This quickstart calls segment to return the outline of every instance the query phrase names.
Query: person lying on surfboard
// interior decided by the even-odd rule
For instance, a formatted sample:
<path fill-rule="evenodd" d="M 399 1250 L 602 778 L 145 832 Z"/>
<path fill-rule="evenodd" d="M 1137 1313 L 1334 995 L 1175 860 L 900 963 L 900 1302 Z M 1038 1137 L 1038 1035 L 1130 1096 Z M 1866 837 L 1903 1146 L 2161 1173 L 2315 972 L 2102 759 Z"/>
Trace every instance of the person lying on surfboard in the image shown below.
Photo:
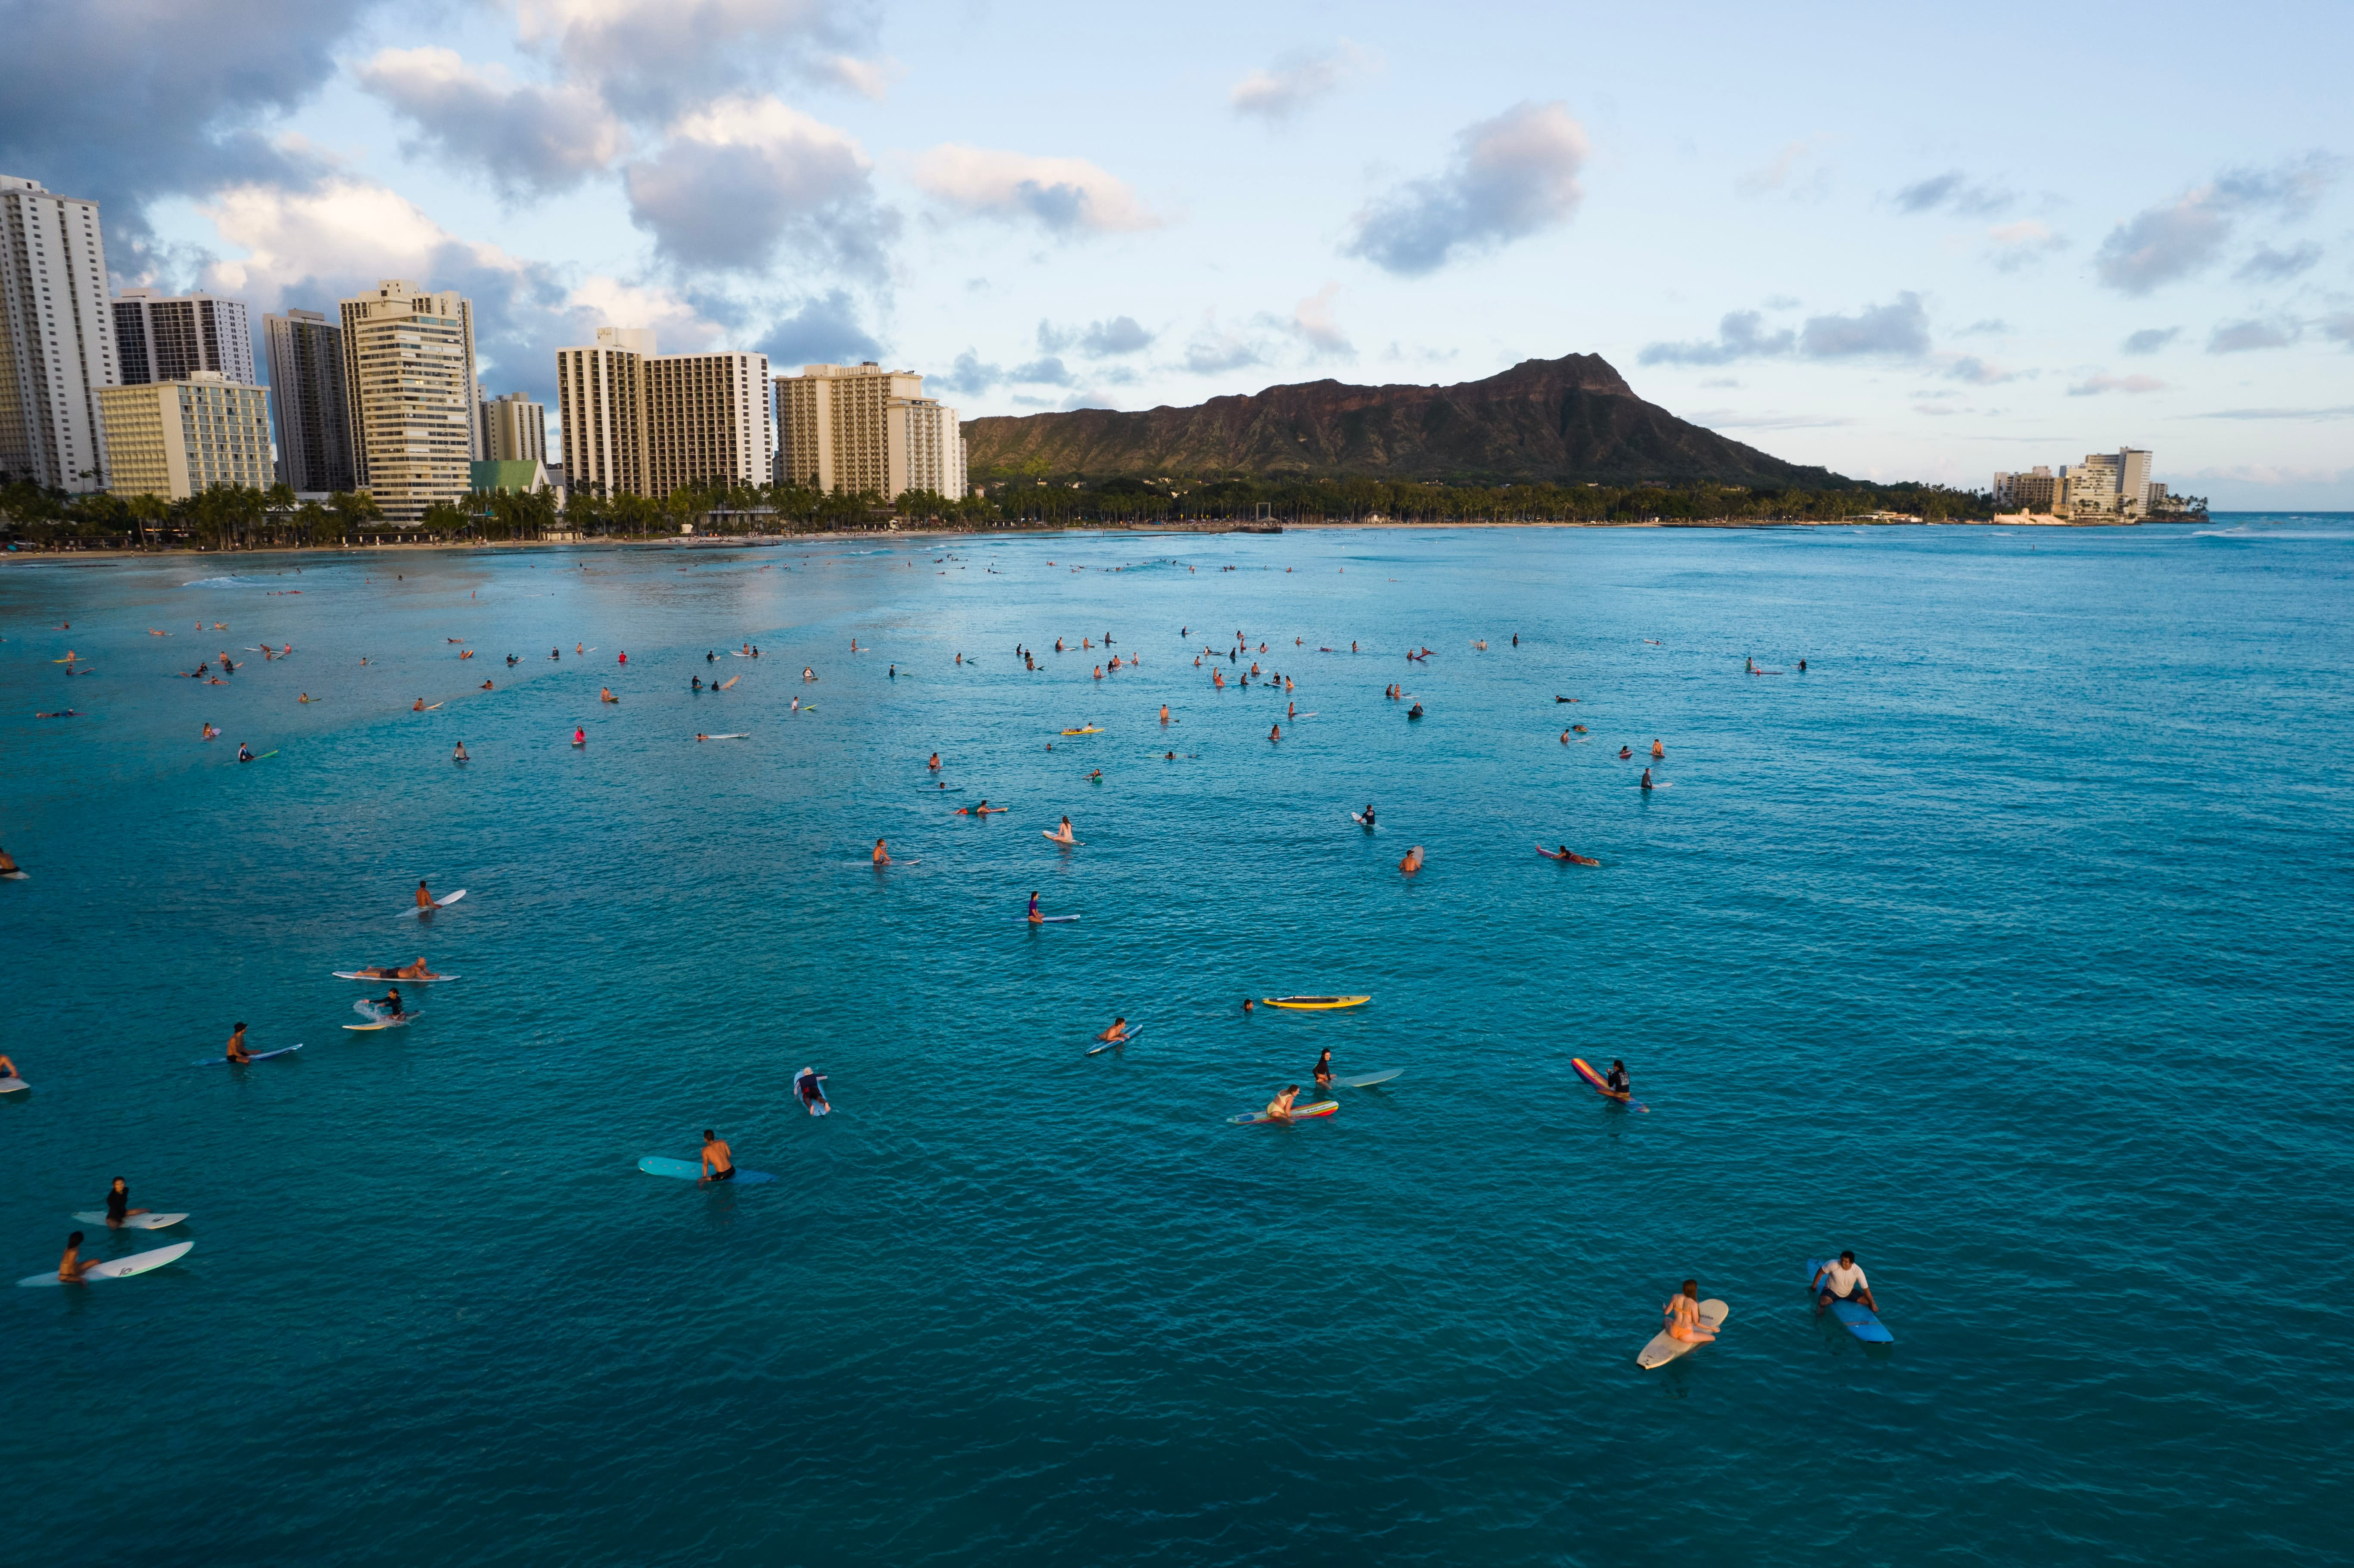
<path fill-rule="evenodd" d="M 240 1021 L 234 1027 L 233 1032 L 224 1048 L 225 1060 L 229 1063 L 239 1064 L 249 1062 L 251 1058 L 244 1039 L 248 1025 Z"/>
<path fill-rule="evenodd" d="M 1680 1294 L 1670 1298 L 1663 1309 L 1665 1330 L 1671 1339 L 1692 1343 L 1706 1343 L 1717 1337 L 1715 1331 L 1704 1326 L 1699 1317 L 1699 1301 L 1696 1279 L 1688 1279 L 1683 1282 Z"/>
<path fill-rule="evenodd" d="M 960 808 L 955 814 L 970 814 L 984 817 L 989 814 L 1008 811 L 1011 808 L 1000 808 L 991 807 L 984 797 L 978 804 L 969 808 Z"/>
<path fill-rule="evenodd" d="M 1300 1086 L 1295 1084 L 1290 1086 L 1275 1097 L 1267 1106 L 1265 1115 L 1273 1119 L 1288 1120 Z"/>
<path fill-rule="evenodd" d="M 1127 1022 L 1123 1014 L 1115 1018 L 1113 1024 L 1095 1037 L 1099 1042 L 1108 1044 L 1123 1043 L 1128 1037 Z"/>
<path fill-rule="evenodd" d="M 411 965 L 394 968 L 376 966 L 365 967 L 356 972 L 363 978 L 394 980 L 433 980 L 441 978 L 429 969 L 425 958 L 421 957 Z"/>
<path fill-rule="evenodd" d="M 704 1129 L 704 1144 L 701 1153 L 702 1173 L 698 1178 L 697 1185 L 716 1181 L 733 1181 L 736 1175 L 730 1145 L 717 1137 L 714 1129 Z"/>
<path fill-rule="evenodd" d="M 1876 1313 L 1877 1306 L 1863 1271 L 1856 1264 L 1853 1251 L 1841 1252 L 1837 1262 L 1823 1265 L 1811 1283 L 1819 1289 L 1815 1312 L 1818 1317 L 1835 1300 L 1855 1302 Z"/>
<path fill-rule="evenodd" d="M 795 1087 L 798 1097 L 805 1106 L 814 1111 L 814 1107 L 822 1105 L 830 1111 L 830 1103 L 822 1087 L 821 1075 L 816 1074 L 813 1068 L 805 1067 L 796 1077 Z"/>

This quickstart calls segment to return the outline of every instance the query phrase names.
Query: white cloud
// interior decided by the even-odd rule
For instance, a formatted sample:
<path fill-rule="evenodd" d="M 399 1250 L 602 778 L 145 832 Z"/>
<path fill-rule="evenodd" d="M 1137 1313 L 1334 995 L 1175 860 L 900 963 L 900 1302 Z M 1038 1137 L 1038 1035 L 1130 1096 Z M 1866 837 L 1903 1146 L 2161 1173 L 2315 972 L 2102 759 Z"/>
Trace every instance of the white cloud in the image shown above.
<path fill-rule="evenodd" d="M 594 90 L 577 85 L 543 86 L 514 81 L 501 67 L 475 69 L 454 51 L 442 47 L 383 50 L 354 69 L 358 83 L 417 125 L 423 141 L 461 160 L 481 165 L 505 194 L 563 188 L 601 169 L 622 151 L 621 126 Z"/>
<path fill-rule="evenodd" d="M 1296 305 L 1290 326 L 1295 333 L 1320 352 L 1352 357 L 1355 351 L 1345 333 L 1338 323 L 1333 308 L 1341 285 L 1336 281 L 1328 281 L 1322 288 Z"/>
<path fill-rule="evenodd" d="M 2105 374 L 2096 374 L 2067 388 L 2070 397 L 2087 397 L 2116 392 L 2133 395 L 2141 395 L 2167 389 L 2168 384 L 2154 376 L 2137 374 L 2120 377 Z"/>
<path fill-rule="evenodd" d="M 1229 91 L 1229 104 L 1236 113 L 1256 116 L 1271 122 L 1289 119 L 1315 101 L 1331 93 L 1351 78 L 1372 69 L 1377 59 L 1372 52 L 1343 39 L 1334 49 L 1289 55 L 1271 68 L 1250 72 Z"/>
<path fill-rule="evenodd" d="M 2267 170 L 2244 168 L 2226 172 L 2167 204 L 2152 207 L 2120 224 L 2106 237 L 2094 260 L 2100 282 L 2126 295 L 2138 296 L 2207 269 L 2222 254 L 2240 217 L 2267 211 L 2293 218 L 2306 213 L 2338 177 L 2341 160 L 2317 152 Z"/>
<path fill-rule="evenodd" d="M 941 201 L 972 214 L 1011 220 L 1028 218 L 1055 233 L 1140 231 L 1159 227 L 1163 221 L 1146 210 L 1131 186 L 1085 159 L 1047 157 L 949 143 L 928 150 L 917 159 L 912 174 L 917 185 Z"/>
<path fill-rule="evenodd" d="M 1988 231 L 1990 259 L 1998 269 L 2007 271 L 2020 270 L 2067 246 L 2067 240 L 2039 220 L 2027 219 L 1990 228 Z"/>
<path fill-rule="evenodd" d="M 2302 323 L 2292 320 L 2249 319 L 2218 325 L 2211 334 L 2207 352 L 2218 354 L 2285 347 L 2296 343 L 2302 335 Z"/>
<path fill-rule="evenodd" d="M 1240 334 L 1220 327 L 1213 315 L 1188 344 L 1183 362 L 1185 369 L 1198 375 L 1214 375 L 1263 363 L 1264 355 L 1259 345 Z"/>
<path fill-rule="evenodd" d="M 580 343 L 593 342 L 594 329 L 599 326 L 652 327 L 662 353 L 688 352 L 717 348 L 728 335 L 726 328 L 705 316 L 695 305 L 661 286 L 630 283 L 601 275 L 588 278 L 571 292 L 567 306 L 581 321 Z"/>
<path fill-rule="evenodd" d="M 1457 250 L 1493 249 L 1570 219 L 1583 198 L 1578 178 L 1589 151 L 1585 132 L 1560 102 L 1523 102 L 1492 119 L 1468 126 L 1458 134 L 1456 154 L 1444 174 L 1408 181 L 1374 200 L 1354 218 L 1355 233 L 1344 253 L 1364 258 L 1388 271 L 1407 277 L 1426 274 L 1445 264 Z"/>
<path fill-rule="evenodd" d="M 577 79 L 596 83 L 616 108 L 632 118 L 663 119 L 735 86 L 768 79 L 767 68 L 778 62 L 797 65 L 805 75 L 839 80 L 831 65 L 868 31 L 864 13 L 838 0 L 506 0 L 515 16 L 517 35 L 524 46 L 557 58 Z"/>
<path fill-rule="evenodd" d="M 627 164 L 623 175 L 635 221 L 652 231 L 663 252 L 689 268 L 751 270 L 766 264 L 788 234 L 846 260 L 875 260 L 896 219 L 873 202 L 869 159 L 851 136 L 769 96 L 725 98 L 673 123 L 665 144 L 653 157 Z"/>
<path fill-rule="evenodd" d="M 304 286 L 355 288 L 382 278 L 405 277 L 434 288 L 433 272 L 455 249 L 477 266 L 518 271 L 525 265 L 491 245 L 461 241 L 407 198 L 386 186 L 344 175 L 303 190 L 256 183 L 224 189 L 198 207 L 228 244 L 247 252 L 240 258 L 217 260 L 205 269 L 201 281 L 205 289 L 243 297 L 275 310 L 291 290 Z"/>
<path fill-rule="evenodd" d="M 836 83 L 874 101 L 880 102 L 886 101 L 891 87 L 907 75 L 906 68 L 896 60 L 886 57 L 866 60 L 847 55 L 833 55 L 820 62 L 824 75 Z"/>

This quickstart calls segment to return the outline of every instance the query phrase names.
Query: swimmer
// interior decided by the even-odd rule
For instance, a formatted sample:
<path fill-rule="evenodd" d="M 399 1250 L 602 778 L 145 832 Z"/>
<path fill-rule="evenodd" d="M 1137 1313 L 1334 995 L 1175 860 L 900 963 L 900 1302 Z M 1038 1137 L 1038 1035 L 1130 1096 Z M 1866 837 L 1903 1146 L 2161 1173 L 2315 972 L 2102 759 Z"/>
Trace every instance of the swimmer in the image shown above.
<path fill-rule="evenodd" d="M 702 1173 L 698 1176 L 697 1185 L 710 1182 L 732 1181 L 736 1175 L 730 1145 L 719 1139 L 713 1129 L 704 1129 L 704 1143 L 701 1152 Z"/>
<path fill-rule="evenodd" d="M 1797 668 L 1799 673 L 1806 673 L 1808 666 L 1808 662 L 1803 658 L 1797 662 Z"/>
<path fill-rule="evenodd" d="M 938 753 L 935 752 L 930 757 L 927 765 L 928 770 L 937 772 L 942 768 Z"/>
<path fill-rule="evenodd" d="M 305 692 L 298 697 L 298 703 L 307 704 L 313 700 Z"/>
<path fill-rule="evenodd" d="M 1160 709 L 1159 720 L 1161 725 L 1165 726 L 1172 722 L 1169 709 L 1166 704 L 1162 704 Z"/>
<path fill-rule="evenodd" d="M 1100 783 L 1102 779 L 1101 769 L 1098 768 L 1091 772 L 1089 776 L 1089 781 L 1095 783 Z"/>
<path fill-rule="evenodd" d="M 813 667 L 805 667 L 801 678 L 806 682 L 813 682 L 817 678 L 814 673 Z"/>
<path fill-rule="evenodd" d="M 1288 1086 L 1267 1104 L 1265 1113 L 1270 1118 L 1288 1121 L 1290 1118 L 1299 1087 L 1297 1084 Z"/>
<path fill-rule="evenodd" d="M 1246 1014 L 1249 1014 L 1255 1012 L 1255 1002 L 1253 999 L 1246 997 L 1243 1000 L 1242 1008 Z"/>
<path fill-rule="evenodd" d="M 871 858 L 873 864 L 880 866 L 891 863 L 891 858 L 888 854 L 885 839 L 878 837 L 875 844 Z"/>
<path fill-rule="evenodd" d="M 1629 747 L 1622 745 L 1622 748 L 1618 756 L 1619 759 L 1631 759 L 1633 755 Z"/>
<path fill-rule="evenodd" d="M 479 689 L 486 691 L 493 690 L 493 685 L 492 681 L 486 680 Z"/>
<path fill-rule="evenodd" d="M 456 762 L 466 762 L 472 760 L 463 745 L 462 740 L 455 744 L 451 759 Z"/>
<path fill-rule="evenodd" d="M 1706 1343 L 1717 1337 L 1715 1331 L 1704 1326 L 1699 1318 L 1699 1302 L 1696 1279 L 1688 1279 L 1683 1282 L 1681 1292 L 1670 1298 L 1664 1308 L 1665 1330 L 1671 1339 L 1689 1343 Z"/>
<path fill-rule="evenodd" d="M 1097 1042 L 1108 1044 L 1123 1044 L 1129 1037 L 1125 1016 L 1116 1017 L 1113 1024 L 1095 1037 Z"/>
<path fill-rule="evenodd" d="M 1271 726 L 1269 737 L 1271 742 L 1279 742 L 1281 738 L 1280 726 L 1279 724 Z"/>

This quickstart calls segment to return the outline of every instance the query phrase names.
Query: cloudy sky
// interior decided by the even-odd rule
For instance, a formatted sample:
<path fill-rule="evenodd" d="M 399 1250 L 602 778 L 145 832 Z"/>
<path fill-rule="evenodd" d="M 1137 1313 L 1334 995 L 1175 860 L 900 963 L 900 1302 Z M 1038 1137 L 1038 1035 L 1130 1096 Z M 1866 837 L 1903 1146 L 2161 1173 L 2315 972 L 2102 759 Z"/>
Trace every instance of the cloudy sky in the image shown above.
<path fill-rule="evenodd" d="M 778 362 L 872 358 L 918 370 L 967 416 L 1080 406 L 1142 408 L 1327 376 L 1361 383 L 1472 380 L 1525 358 L 1601 353 L 1652 402 L 1780 455 L 1862 476 L 1958 482 L 2127 444 L 2154 448 L 2158 477 L 2225 507 L 2354 507 L 2354 121 L 2342 94 L 2354 10 L 2340 0 L 2290 4 L 1987 4 L 1967 7 L 1352 4 L 1016 5 L 997 0 L 0 0 L 16 65 L 0 101 L 0 170 L 104 202 L 110 261 L 122 281 L 208 287 L 267 309 L 314 307 L 388 275 L 470 292 L 491 390 L 548 390 L 555 350 L 608 324 L 654 326 L 663 348 L 755 347 Z"/>

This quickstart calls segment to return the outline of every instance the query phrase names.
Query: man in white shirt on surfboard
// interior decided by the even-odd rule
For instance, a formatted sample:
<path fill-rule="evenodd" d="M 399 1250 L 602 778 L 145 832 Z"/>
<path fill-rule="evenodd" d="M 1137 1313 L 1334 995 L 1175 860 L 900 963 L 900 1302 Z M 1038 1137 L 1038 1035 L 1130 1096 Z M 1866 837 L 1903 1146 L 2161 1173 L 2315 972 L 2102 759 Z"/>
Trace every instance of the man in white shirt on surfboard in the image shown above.
<path fill-rule="evenodd" d="M 1827 1309 L 1834 1299 L 1857 1303 L 1876 1313 L 1877 1306 L 1863 1271 L 1857 1266 L 1853 1251 L 1841 1252 L 1837 1262 L 1824 1264 L 1818 1272 L 1814 1283 L 1819 1291 L 1815 1310 L 1817 1317 Z"/>

